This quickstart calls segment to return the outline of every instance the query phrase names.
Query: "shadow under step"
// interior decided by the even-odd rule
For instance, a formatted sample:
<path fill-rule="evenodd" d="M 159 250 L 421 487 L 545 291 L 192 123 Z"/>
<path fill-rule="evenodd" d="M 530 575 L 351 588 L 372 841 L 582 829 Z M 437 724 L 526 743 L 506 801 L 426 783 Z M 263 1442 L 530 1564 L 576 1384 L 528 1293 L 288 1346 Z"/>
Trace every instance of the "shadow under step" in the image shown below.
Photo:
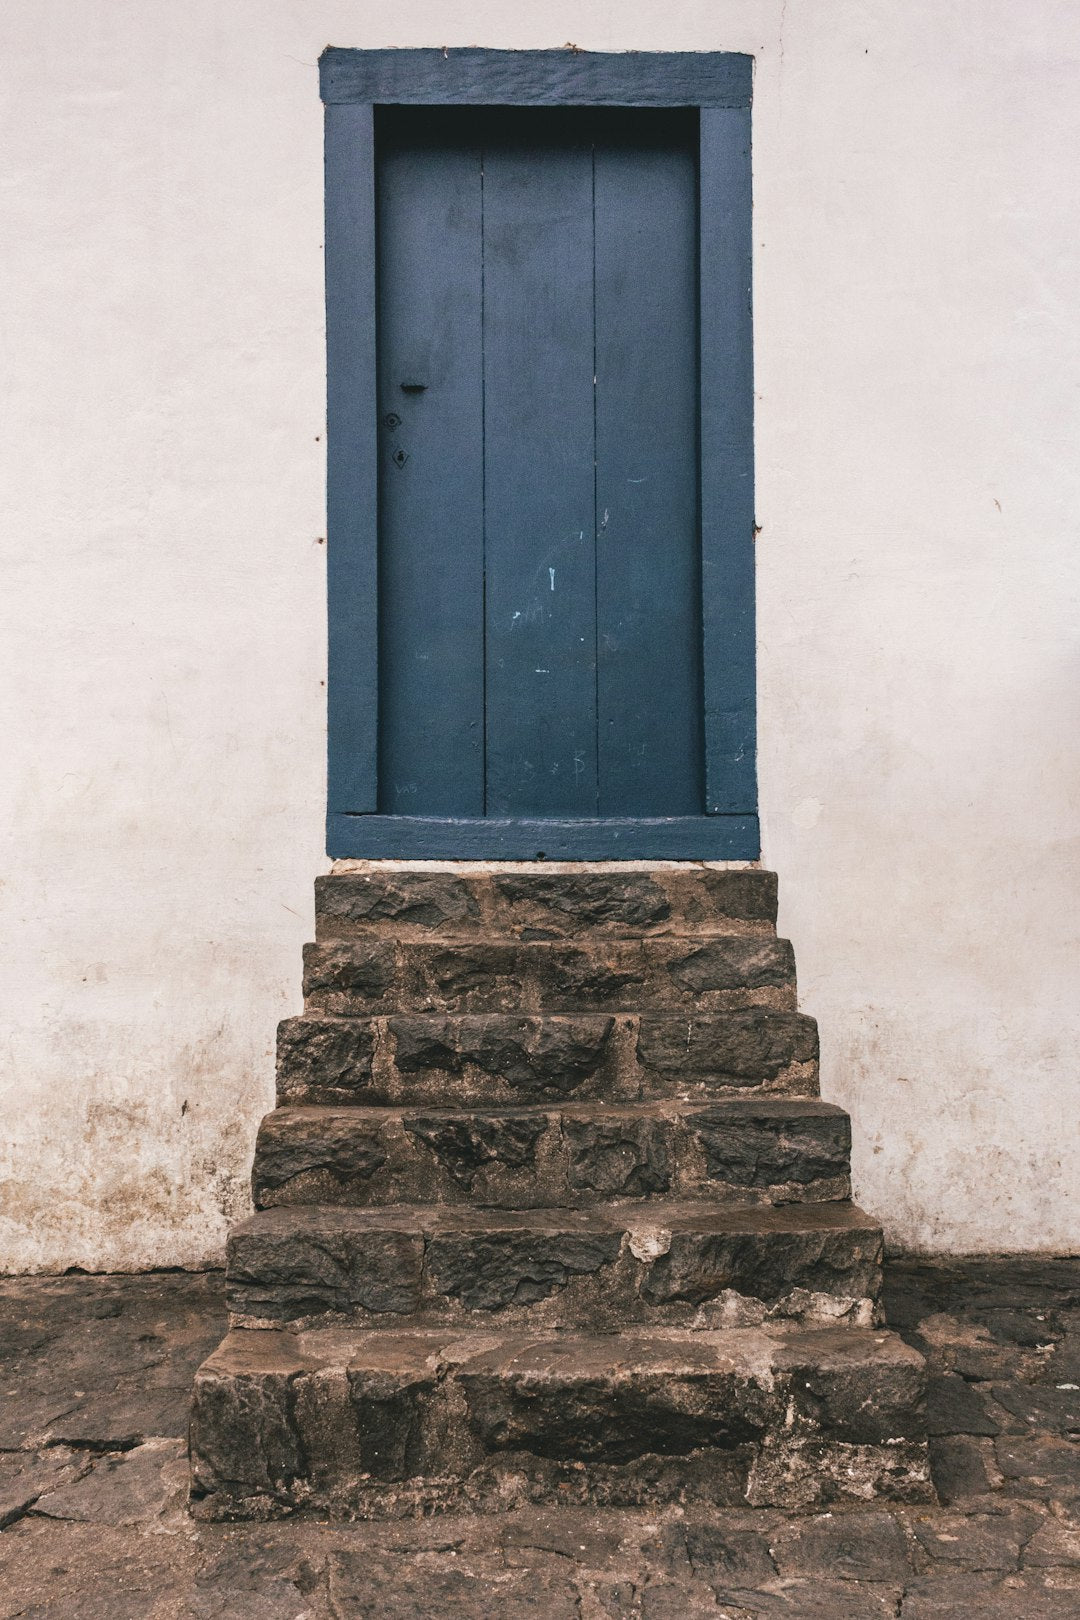
<path fill-rule="evenodd" d="M 297 1204 L 263 1210 L 232 1230 L 228 1245 L 227 1296 L 233 1323 L 238 1326 L 306 1325 L 328 1315 L 378 1327 L 495 1323 L 608 1332 L 638 1322 L 700 1328 L 745 1325 L 771 1317 L 872 1323 L 881 1285 L 882 1235 L 877 1223 L 849 1203 L 729 1207 L 659 1200 L 648 1203 L 521 1211 L 451 1207 L 390 1206 L 379 1210 Z"/>
<path fill-rule="evenodd" d="M 575 1103 L 535 1107 L 439 1110 L 337 1107 L 280 1108 L 263 1118 L 258 1135 L 252 1185 L 257 1209 L 286 1204 L 337 1204 L 368 1207 L 412 1203 L 481 1205 L 513 1209 L 590 1206 L 610 1199 L 640 1199 L 661 1194 L 701 1201 L 752 1204 L 840 1200 L 850 1198 L 850 1122 L 844 1110 L 818 1100 L 753 1099 L 700 1104 L 671 1102 L 622 1105 Z"/>
<path fill-rule="evenodd" d="M 337 1518 L 393 1518 L 444 1509 L 504 1510 L 542 1501 L 601 1506 L 646 1506 L 686 1502 L 804 1509 L 876 1496 L 905 1501 L 933 1500 L 924 1434 L 925 1362 L 891 1332 L 856 1329 L 755 1328 L 717 1332 L 626 1332 L 605 1336 L 459 1332 L 232 1331 L 197 1374 L 191 1430 L 192 1499 L 202 1518 L 264 1518 L 307 1512 Z"/>

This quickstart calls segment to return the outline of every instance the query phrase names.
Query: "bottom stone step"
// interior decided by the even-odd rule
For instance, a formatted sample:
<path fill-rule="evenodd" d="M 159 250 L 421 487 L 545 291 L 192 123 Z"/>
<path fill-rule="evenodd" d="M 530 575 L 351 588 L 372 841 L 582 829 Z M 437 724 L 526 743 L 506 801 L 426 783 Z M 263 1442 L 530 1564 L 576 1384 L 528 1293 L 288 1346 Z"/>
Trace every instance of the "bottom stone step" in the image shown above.
<path fill-rule="evenodd" d="M 197 1516 L 218 1519 L 279 1517 L 300 1512 L 348 1519 L 402 1517 L 444 1509 L 500 1510 L 538 1501 L 633 1506 L 679 1501 L 805 1507 L 851 1497 L 932 1500 L 923 1422 L 925 1367 L 918 1353 L 884 1330 L 775 1328 L 699 1332 L 660 1330 L 602 1335 L 324 1329 L 298 1333 L 272 1329 L 232 1331 L 197 1374 L 191 1429 L 192 1499 Z"/>

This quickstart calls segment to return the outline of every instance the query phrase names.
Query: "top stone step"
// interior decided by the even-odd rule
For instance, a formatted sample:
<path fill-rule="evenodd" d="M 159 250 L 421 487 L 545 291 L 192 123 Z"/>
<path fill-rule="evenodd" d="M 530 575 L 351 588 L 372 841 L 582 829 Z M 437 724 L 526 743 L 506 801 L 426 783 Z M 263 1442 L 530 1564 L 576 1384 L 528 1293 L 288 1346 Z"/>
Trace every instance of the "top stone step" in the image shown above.
<path fill-rule="evenodd" d="M 316 881 L 316 938 L 320 941 L 366 937 L 469 939 L 508 936 L 525 940 L 570 939 L 589 934 L 618 937 L 720 933 L 771 933 L 776 926 L 777 875 L 760 869 L 711 866 L 699 863 L 511 865 L 479 867 L 371 863 L 345 863 Z"/>

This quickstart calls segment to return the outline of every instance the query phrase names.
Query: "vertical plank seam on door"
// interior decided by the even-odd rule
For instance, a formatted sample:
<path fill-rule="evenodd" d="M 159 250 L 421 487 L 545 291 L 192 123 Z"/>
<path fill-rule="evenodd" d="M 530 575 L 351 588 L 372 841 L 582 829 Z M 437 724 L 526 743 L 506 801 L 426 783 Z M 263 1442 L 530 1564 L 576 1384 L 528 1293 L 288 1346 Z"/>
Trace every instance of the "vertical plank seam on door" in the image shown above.
<path fill-rule="evenodd" d="M 600 785 L 601 753 L 600 738 L 601 724 L 600 711 L 599 548 L 601 531 L 598 514 L 598 377 L 597 298 L 596 143 L 594 132 L 591 144 L 592 329 L 593 485 L 593 616 L 594 638 L 594 703 L 595 815 L 600 815 L 601 790 Z"/>
<path fill-rule="evenodd" d="M 486 818 L 488 811 L 487 730 L 488 659 L 487 582 L 487 457 L 486 434 L 486 306 L 485 301 L 486 253 L 485 200 L 485 146 L 481 139 L 479 151 L 480 171 L 480 290 L 481 390 L 481 671 L 481 693 L 482 813 Z"/>

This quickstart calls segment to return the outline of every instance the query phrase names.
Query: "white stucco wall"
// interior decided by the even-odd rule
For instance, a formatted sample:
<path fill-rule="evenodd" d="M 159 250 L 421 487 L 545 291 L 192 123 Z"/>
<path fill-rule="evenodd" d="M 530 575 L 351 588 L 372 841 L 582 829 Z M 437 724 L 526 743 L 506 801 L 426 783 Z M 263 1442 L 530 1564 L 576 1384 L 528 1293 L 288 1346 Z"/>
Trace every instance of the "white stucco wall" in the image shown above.
<path fill-rule="evenodd" d="M 3 327 L 1 658 L 2 760 L 0 1268 L 196 1264 L 219 1259 L 227 1221 L 243 1209 L 256 1121 L 271 1102 L 274 1024 L 299 1005 L 299 964 L 322 847 L 324 630 L 321 117 L 315 62 L 324 43 L 747 50 L 757 56 L 755 134 L 761 756 L 765 859 L 781 873 L 782 925 L 797 945 L 803 1005 L 822 1020 L 825 1093 L 854 1111 L 857 1191 L 900 1245 L 964 1249 L 1080 1249 L 1078 854 L 1080 378 L 1080 8 L 1058 0 L 548 0 L 544 7 L 353 0 L 14 0 L 0 9 L 0 321 Z"/>

